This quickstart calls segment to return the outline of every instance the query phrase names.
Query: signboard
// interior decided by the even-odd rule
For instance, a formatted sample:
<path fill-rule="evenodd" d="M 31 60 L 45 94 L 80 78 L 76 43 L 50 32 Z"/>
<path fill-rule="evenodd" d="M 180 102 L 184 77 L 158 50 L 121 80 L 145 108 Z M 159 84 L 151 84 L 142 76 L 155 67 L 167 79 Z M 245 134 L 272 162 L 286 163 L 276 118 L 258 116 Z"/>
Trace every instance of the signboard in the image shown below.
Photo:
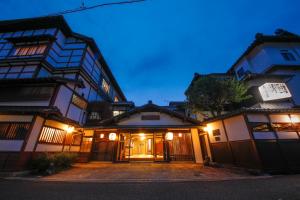
<path fill-rule="evenodd" d="M 269 101 L 273 100 L 284 99 L 292 97 L 292 96 L 286 84 L 284 83 L 266 83 L 264 84 L 258 88 L 260 93 L 263 100 L 264 101 Z"/>

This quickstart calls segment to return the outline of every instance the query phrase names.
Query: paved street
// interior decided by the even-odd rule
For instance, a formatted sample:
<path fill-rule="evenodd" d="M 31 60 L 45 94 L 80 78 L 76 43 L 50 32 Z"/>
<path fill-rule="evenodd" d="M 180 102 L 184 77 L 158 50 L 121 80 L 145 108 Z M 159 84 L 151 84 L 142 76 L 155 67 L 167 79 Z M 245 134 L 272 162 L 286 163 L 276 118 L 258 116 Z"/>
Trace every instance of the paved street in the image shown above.
<path fill-rule="evenodd" d="M 261 199 L 286 200 L 300 199 L 300 175 L 282 176 L 272 178 L 244 180 L 220 181 L 216 182 L 212 181 L 190 182 L 179 183 L 177 182 L 169 183 L 165 182 L 151 183 L 98 183 L 88 182 L 82 183 L 70 182 L 36 181 L 4 180 L 0 180 L 0 192 L 2 200 L 18 199 L 27 200 L 31 199 L 44 200 L 70 200 L 77 200 L 81 199 L 90 200 L 123 199 L 139 199 L 143 200 L 152 199 L 170 199 L 174 200 L 189 199 L 204 199 L 208 200 L 213 199 L 228 199 L 232 200 L 236 199 L 257 200 Z"/>
<path fill-rule="evenodd" d="M 218 168 L 204 167 L 198 164 L 192 163 L 143 163 L 118 163 L 118 164 L 98 162 L 90 162 L 92 163 L 76 164 L 73 168 L 54 175 L 41 178 L 41 180 L 62 181 L 107 182 L 137 182 L 145 181 L 143 182 L 160 181 L 190 181 L 221 180 L 251 178 L 262 178 L 258 177 L 252 176 L 244 171 L 222 168 Z"/>

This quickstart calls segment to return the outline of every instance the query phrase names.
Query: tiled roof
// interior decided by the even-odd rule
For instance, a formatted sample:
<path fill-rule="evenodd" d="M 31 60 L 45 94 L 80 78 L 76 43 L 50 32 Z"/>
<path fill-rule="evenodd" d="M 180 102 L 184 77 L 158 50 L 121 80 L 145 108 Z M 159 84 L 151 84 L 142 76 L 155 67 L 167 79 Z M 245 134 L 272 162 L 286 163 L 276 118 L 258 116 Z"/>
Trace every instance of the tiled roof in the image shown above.
<path fill-rule="evenodd" d="M 174 111 L 168 109 L 161 106 L 156 105 L 151 103 L 149 103 L 142 106 L 134 108 L 130 110 L 129 111 L 114 117 L 101 121 L 96 124 L 90 124 L 90 126 L 94 126 L 96 125 L 103 126 L 114 125 L 119 121 L 122 119 L 127 118 L 131 115 L 142 112 L 160 112 L 165 113 L 172 116 L 176 117 L 183 120 L 184 121 L 189 122 L 194 125 L 199 125 L 200 123 L 200 122 L 194 119 L 187 117 L 184 115 Z"/>
<path fill-rule="evenodd" d="M 215 121 L 231 117 L 242 114 L 251 113 L 275 113 L 300 113 L 300 108 L 286 108 L 276 109 L 258 108 L 241 108 L 241 109 L 224 114 L 216 117 L 210 118 L 201 123 L 204 124 Z"/>

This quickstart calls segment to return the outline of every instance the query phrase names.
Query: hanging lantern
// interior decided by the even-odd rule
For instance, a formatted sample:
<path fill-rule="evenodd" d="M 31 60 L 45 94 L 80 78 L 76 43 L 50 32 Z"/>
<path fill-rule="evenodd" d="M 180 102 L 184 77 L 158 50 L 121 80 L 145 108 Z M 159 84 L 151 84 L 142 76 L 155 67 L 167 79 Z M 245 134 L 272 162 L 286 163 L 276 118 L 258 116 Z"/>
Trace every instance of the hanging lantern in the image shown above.
<path fill-rule="evenodd" d="M 174 136 L 173 137 L 173 132 L 167 132 L 165 136 L 165 139 L 168 141 L 172 141 Z"/>
<path fill-rule="evenodd" d="M 74 129 L 74 127 L 72 126 L 67 126 L 66 131 L 68 133 L 73 133 Z"/>
<path fill-rule="evenodd" d="M 180 133 L 179 132 L 178 137 L 182 137 L 182 133 Z"/>
<path fill-rule="evenodd" d="M 117 134 L 115 133 L 110 133 L 109 136 L 109 140 L 111 141 L 115 141 L 117 137 Z"/>

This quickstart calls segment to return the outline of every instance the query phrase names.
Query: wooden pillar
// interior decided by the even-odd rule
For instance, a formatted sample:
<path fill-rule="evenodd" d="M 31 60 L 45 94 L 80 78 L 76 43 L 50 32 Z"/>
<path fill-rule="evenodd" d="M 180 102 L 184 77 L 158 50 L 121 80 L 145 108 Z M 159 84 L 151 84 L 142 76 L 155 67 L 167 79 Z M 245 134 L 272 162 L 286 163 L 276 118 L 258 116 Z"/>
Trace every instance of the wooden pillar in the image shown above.
<path fill-rule="evenodd" d="M 196 163 L 203 164 L 203 158 L 201 149 L 200 144 L 199 136 L 198 133 L 198 129 L 196 128 L 192 128 L 191 131 L 193 147 L 194 151 L 195 161 Z"/>

